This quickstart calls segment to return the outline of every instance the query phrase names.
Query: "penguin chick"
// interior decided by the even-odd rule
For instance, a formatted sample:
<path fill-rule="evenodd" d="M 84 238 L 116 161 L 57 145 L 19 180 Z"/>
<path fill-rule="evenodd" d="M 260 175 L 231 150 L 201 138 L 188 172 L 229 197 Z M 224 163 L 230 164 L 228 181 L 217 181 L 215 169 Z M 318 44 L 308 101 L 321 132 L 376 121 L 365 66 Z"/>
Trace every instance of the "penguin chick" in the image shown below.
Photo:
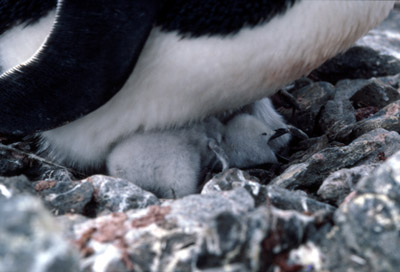
<path fill-rule="evenodd" d="M 209 118 L 207 121 L 179 129 L 173 129 L 161 131 L 143 132 L 132 135 L 117 145 L 111 152 L 107 159 L 107 169 L 110 175 L 117 176 L 129 180 L 144 189 L 153 192 L 159 197 L 168 198 L 180 197 L 197 192 L 198 185 L 204 174 L 204 169 L 213 169 L 217 162 L 222 164 L 222 170 L 232 167 L 245 168 L 261 164 L 278 162 L 275 155 L 268 143 L 275 131 L 268 127 L 255 117 L 248 114 L 240 114 L 230 120 L 225 127 L 217 118 Z"/>
<path fill-rule="evenodd" d="M 261 121 L 255 117 L 248 114 L 241 114 L 238 115 L 228 122 L 221 145 L 222 149 L 225 151 L 230 167 L 245 168 L 268 163 L 277 163 L 277 159 L 270 145 L 270 140 L 276 132 L 272 128 L 267 126 Z"/>
<path fill-rule="evenodd" d="M 242 112 L 247 113 L 253 116 L 262 122 L 263 122 L 266 127 L 274 131 L 280 129 L 288 129 L 288 125 L 285 122 L 283 118 L 274 108 L 270 99 L 268 98 L 264 98 L 246 106 L 242 108 Z M 269 147 L 276 153 L 281 149 L 287 146 L 292 136 L 288 133 L 278 137 L 277 137 L 269 141 Z"/>
<path fill-rule="evenodd" d="M 111 152 L 106 160 L 107 170 L 110 175 L 115 176 L 129 180 L 144 189 L 152 192 L 158 196 L 164 198 L 176 198 L 195 193 L 197 189 L 198 182 L 202 176 L 204 167 L 215 164 L 216 157 L 222 158 L 223 154 L 216 155 L 214 152 L 220 152 L 218 148 L 222 135 L 224 129 L 222 124 L 215 118 L 210 118 L 204 122 L 178 129 L 172 129 L 161 131 L 142 132 L 134 134 L 119 143 Z"/>
<path fill-rule="evenodd" d="M 271 98 L 266 97 L 255 102 L 235 110 L 229 110 L 217 116 L 223 123 L 227 123 L 231 119 L 240 114 L 248 114 L 253 116 L 260 121 L 267 127 L 272 130 L 284 129 L 290 131 L 293 127 L 286 124 L 283 118 L 275 109 L 270 99 Z M 275 153 L 279 152 L 283 148 L 287 146 L 292 137 L 291 133 L 287 133 L 273 139 L 269 143 L 269 145 Z"/>

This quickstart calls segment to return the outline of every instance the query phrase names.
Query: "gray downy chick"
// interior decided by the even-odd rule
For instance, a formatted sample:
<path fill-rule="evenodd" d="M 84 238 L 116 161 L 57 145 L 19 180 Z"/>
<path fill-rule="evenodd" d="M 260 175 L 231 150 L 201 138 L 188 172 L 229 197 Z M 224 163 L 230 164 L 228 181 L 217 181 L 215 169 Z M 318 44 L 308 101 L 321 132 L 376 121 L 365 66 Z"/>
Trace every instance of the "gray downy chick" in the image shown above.
<path fill-rule="evenodd" d="M 158 196 L 164 198 L 178 198 L 186 195 L 196 193 L 198 182 L 201 178 L 203 168 L 215 163 L 216 155 L 213 150 L 219 150 L 219 146 L 224 128 L 221 122 L 215 118 L 210 118 L 206 121 L 189 126 L 177 129 L 171 129 L 160 131 L 144 132 L 136 133 L 127 138 L 116 145 L 109 155 L 106 162 L 107 170 L 110 175 L 115 176 L 129 180 L 144 189 L 152 192 Z"/>
<path fill-rule="evenodd" d="M 280 129 L 284 129 L 289 130 L 289 126 L 285 122 L 283 118 L 274 108 L 270 99 L 268 98 L 264 98 L 246 106 L 242 108 L 242 113 L 248 113 L 256 118 L 262 122 L 271 130 L 275 131 Z M 287 133 L 273 139 L 269 141 L 269 145 L 275 153 L 287 146 L 291 138 L 291 133 Z"/>
<path fill-rule="evenodd" d="M 283 129 L 286 130 L 291 131 L 295 128 L 286 124 L 283 118 L 275 109 L 270 99 L 267 97 L 247 105 L 238 109 L 234 110 L 227 111 L 222 114 L 218 116 L 220 120 L 226 124 L 236 116 L 243 114 L 247 114 L 251 115 L 260 121 L 266 126 L 270 129 L 275 131 Z M 291 133 L 287 133 L 273 139 L 269 143 L 269 145 L 275 153 L 288 146 L 288 144 L 291 139 Z"/>
<path fill-rule="evenodd" d="M 159 197 L 168 198 L 182 197 L 186 195 L 196 193 L 201 179 L 205 169 L 212 169 L 218 164 L 222 165 L 222 171 L 230 167 L 245 168 L 261 164 L 278 162 L 274 153 L 269 145 L 269 141 L 274 134 L 274 130 L 252 115 L 246 114 L 239 114 L 224 125 L 216 118 L 210 118 L 203 122 L 182 128 L 159 131 L 136 133 L 124 140 L 115 147 L 107 158 L 107 168 L 110 175 L 117 176 L 129 180 L 144 189 L 153 192 Z"/>
<path fill-rule="evenodd" d="M 221 145 L 222 150 L 224 151 L 228 160 L 229 167 L 244 168 L 255 167 L 253 166 L 269 163 L 277 163 L 277 159 L 274 152 L 270 144 L 276 131 L 257 118 L 248 114 L 239 114 L 227 123 L 223 139 Z"/>

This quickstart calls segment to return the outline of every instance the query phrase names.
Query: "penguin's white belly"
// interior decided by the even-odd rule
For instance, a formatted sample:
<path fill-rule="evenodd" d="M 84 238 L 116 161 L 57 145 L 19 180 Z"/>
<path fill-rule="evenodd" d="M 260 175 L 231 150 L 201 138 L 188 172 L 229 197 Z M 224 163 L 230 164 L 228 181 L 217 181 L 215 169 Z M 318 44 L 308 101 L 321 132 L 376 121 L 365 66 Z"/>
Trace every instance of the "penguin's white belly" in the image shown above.
<path fill-rule="evenodd" d="M 163 128 L 202 118 L 211 114 L 246 104 L 273 93 L 279 87 L 309 72 L 337 53 L 349 47 L 359 37 L 386 17 L 393 5 L 393 1 L 308 1 L 304 0 L 294 6 L 282 16 L 278 16 L 267 23 L 254 28 L 247 28 L 232 36 L 222 37 L 218 36 L 182 39 L 175 33 L 165 33 L 156 28 L 151 33 L 134 71 L 121 91 L 114 96 L 108 103 L 90 114 L 65 126 L 42 133 L 43 147 L 56 159 L 81 168 L 97 166 L 102 164 L 112 145 L 120 139 L 139 129 Z"/>
<path fill-rule="evenodd" d="M 55 17 L 55 11 L 52 11 L 46 16 L 40 19 L 36 24 L 28 26 L 19 25 L 6 32 L 0 36 L 0 72 L 6 71 L 26 61 L 34 55 L 37 50 L 41 47 L 52 28 Z"/>

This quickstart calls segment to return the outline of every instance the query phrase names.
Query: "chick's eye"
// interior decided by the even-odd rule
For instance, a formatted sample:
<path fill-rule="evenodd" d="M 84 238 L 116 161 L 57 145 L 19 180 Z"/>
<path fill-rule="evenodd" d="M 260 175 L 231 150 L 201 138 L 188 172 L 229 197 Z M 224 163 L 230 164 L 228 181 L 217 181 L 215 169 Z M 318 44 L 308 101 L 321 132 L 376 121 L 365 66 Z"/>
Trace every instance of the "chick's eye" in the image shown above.
<path fill-rule="evenodd" d="M 264 136 L 267 136 L 268 134 L 265 132 L 260 135 Z"/>

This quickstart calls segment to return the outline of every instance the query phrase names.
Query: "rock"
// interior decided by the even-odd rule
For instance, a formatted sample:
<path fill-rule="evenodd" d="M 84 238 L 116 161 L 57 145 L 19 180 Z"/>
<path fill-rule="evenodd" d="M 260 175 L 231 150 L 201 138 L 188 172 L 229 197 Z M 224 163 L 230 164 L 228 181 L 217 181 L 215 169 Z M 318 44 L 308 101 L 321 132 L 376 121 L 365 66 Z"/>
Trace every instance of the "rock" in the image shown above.
<path fill-rule="evenodd" d="M 398 74 L 400 70 L 400 61 L 394 57 L 386 55 L 382 55 L 377 51 L 368 47 L 358 46 L 354 46 L 344 53 L 328 61 L 320 67 L 312 72 L 310 76 L 313 80 L 326 81 L 334 84 L 342 79 L 368 79 L 374 77 L 379 77 Z"/>
<path fill-rule="evenodd" d="M 280 170 L 280 165 L 276 164 L 271 164 L 273 165 L 264 165 L 260 167 L 250 169 L 246 169 L 245 173 L 247 173 L 251 176 L 257 179 L 259 184 L 265 185 L 269 183 L 278 173 Z M 211 177 L 207 179 L 204 179 L 207 181 L 211 179 Z"/>
<path fill-rule="evenodd" d="M 378 128 L 382 128 L 389 131 L 393 131 L 400 132 L 400 100 L 390 104 L 372 116 L 368 118 L 348 126 L 344 128 L 335 135 L 335 139 L 342 142 L 348 142 L 368 132 Z"/>
<path fill-rule="evenodd" d="M 362 80 L 357 80 L 342 80 L 337 83 L 335 98 L 327 102 L 322 109 L 317 121 L 320 134 L 326 134 L 331 139 L 336 139 L 342 142 L 350 132 L 351 128 L 359 126 L 364 126 L 364 122 L 360 125 L 357 122 L 371 117 L 381 109 L 391 103 L 396 103 L 400 98 L 400 92 L 390 85 L 378 79 Z M 361 135 L 359 134 L 344 140 L 346 142 Z M 386 82 L 392 82 L 387 77 Z M 374 128 L 380 127 L 378 124 Z"/>
<path fill-rule="evenodd" d="M 0 177 L 0 198 L 3 197 L 9 198 L 13 196 L 25 193 L 34 195 L 35 191 L 32 184 L 26 177 L 27 176 L 20 175 L 22 176 L 9 177 L 11 178 L 4 177 Z"/>
<path fill-rule="evenodd" d="M 399 218 L 400 214 L 400 182 L 398 172 L 400 168 L 400 152 L 398 152 L 372 174 L 362 178 L 357 185 L 355 194 L 341 205 L 335 214 L 334 219 L 335 226 L 322 236 L 319 235 L 308 242 L 314 253 L 314 264 L 319 264 L 319 271 L 358 271 L 362 272 L 373 271 L 397 271 L 400 264 L 400 252 L 398 248 L 400 241 L 398 233 L 400 226 Z"/>
<path fill-rule="evenodd" d="M 400 86 L 400 72 L 399 74 L 392 76 L 382 77 L 378 78 L 380 81 L 386 84 L 391 86 L 396 89 L 399 90 Z"/>
<path fill-rule="evenodd" d="M 358 183 L 357 190 L 359 194 L 373 194 L 382 195 L 387 197 L 396 202 L 396 205 L 400 207 L 400 157 L 400 153 L 398 152 L 389 159 L 376 171 L 371 175 L 367 175 Z"/>
<path fill-rule="evenodd" d="M 41 175 L 37 178 L 34 180 L 41 180 L 50 181 L 55 180 L 63 182 L 71 182 L 76 179 L 74 175 L 72 174 L 70 169 L 64 168 L 56 168 L 42 167 L 41 170 Z M 76 176 L 78 177 L 82 177 L 85 175 L 75 172 Z"/>
<path fill-rule="evenodd" d="M 75 225 L 72 236 L 80 250 L 84 268 L 88 271 L 99 269 L 106 271 L 177 271 L 254 271 L 271 266 L 275 261 L 276 256 L 289 249 L 296 247 L 307 237 L 317 229 L 322 217 L 305 215 L 292 211 L 284 211 L 271 207 L 260 207 L 254 210 L 254 201 L 247 191 L 241 187 L 230 191 L 218 192 L 209 192 L 205 194 L 188 196 L 178 200 L 169 200 L 160 206 L 152 206 L 139 211 L 129 211 L 125 213 L 116 213 L 103 216 Z"/>
<path fill-rule="evenodd" d="M 336 235 L 340 240 L 330 245 L 331 250 L 337 250 L 341 261 L 341 267 L 337 268 L 337 263 L 333 264 L 336 258 L 330 257 L 327 265 L 331 271 L 343 271 L 343 268 L 348 269 L 352 267 L 360 271 L 396 271 L 400 264 L 399 260 L 400 254 L 398 247 L 400 240 L 398 233 L 399 224 L 398 217 L 400 215 L 399 206 L 385 196 L 381 195 L 364 194 L 355 198 L 355 199 L 343 207 L 335 216 L 335 222 L 340 230 Z"/>
<path fill-rule="evenodd" d="M 216 192 L 228 191 L 237 188 L 244 188 L 249 192 L 254 199 L 256 206 L 272 205 L 278 209 L 287 210 L 294 210 L 305 213 L 315 213 L 318 211 L 334 212 L 335 208 L 331 206 L 309 198 L 305 192 L 299 191 L 291 191 L 275 186 L 270 186 L 260 185 L 255 179 L 244 172 L 237 169 L 231 169 L 226 172 L 215 176 L 214 178 L 207 182 L 202 191 L 202 194 L 206 194 Z"/>
<path fill-rule="evenodd" d="M 320 116 L 318 119 L 318 126 L 321 134 L 327 134 L 329 138 L 335 138 L 334 135 L 339 131 L 347 127 L 347 126 L 356 122 L 356 117 L 355 110 L 350 101 L 346 100 L 331 100 L 326 103 L 326 105 L 322 108 Z"/>
<path fill-rule="evenodd" d="M 375 107 L 380 109 L 395 101 L 400 100 L 400 93 L 396 89 L 389 85 L 385 84 L 381 81 L 376 79 L 372 79 L 367 81 L 365 85 L 356 92 L 350 99 L 356 109 L 369 106 Z"/>
<path fill-rule="evenodd" d="M 270 97 L 271 100 L 275 108 L 279 111 L 279 108 L 291 109 L 295 108 L 299 110 L 296 100 L 291 94 L 295 91 L 305 87 L 313 84 L 314 83 L 311 79 L 304 77 L 301 78 L 296 80 L 292 83 L 287 85 L 282 88 L 277 92 L 271 96 Z"/>
<path fill-rule="evenodd" d="M 131 182 L 122 179 L 99 175 L 95 175 L 90 177 L 82 182 L 88 182 L 93 185 L 95 192 L 93 201 L 96 208 L 96 215 L 106 211 L 111 212 L 121 212 L 133 209 L 139 209 L 154 205 L 160 204 L 160 202 L 154 194 L 143 190 Z"/>
<path fill-rule="evenodd" d="M 229 233 L 217 231 L 217 235 L 228 235 L 216 241 L 213 247 L 203 249 L 201 245 L 205 244 L 210 237 L 213 226 L 224 229 L 224 220 L 229 218 L 238 223 L 248 212 L 254 208 L 254 202 L 251 196 L 242 187 L 233 191 L 224 193 L 212 193 L 205 195 L 195 195 L 176 200 L 168 200 L 161 206 L 152 206 L 139 212 L 131 211 L 103 216 L 88 221 L 75 229 L 76 242 L 79 246 L 82 254 L 90 252 L 85 261 L 88 271 L 95 267 L 105 269 L 102 271 L 113 271 L 118 268 L 123 271 L 130 271 L 133 267 L 140 271 L 188 271 L 197 266 L 199 255 L 205 252 L 221 249 L 221 255 L 234 252 L 230 247 L 243 246 L 246 236 L 236 236 L 240 243 L 228 241 Z M 246 227 L 237 230 L 234 224 L 229 225 L 228 229 L 232 226 L 232 234 L 245 233 Z M 248 258 L 247 254 L 241 258 Z"/>
<path fill-rule="evenodd" d="M 0 175 L 3 176 L 9 176 L 18 175 L 22 174 L 23 170 L 26 169 L 27 163 L 25 162 L 23 157 L 19 156 L 19 154 L 14 153 L 14 149 L 4 145 L 0 145 Z"/>
<path fill-rule="evenodd" d="M 67 213 L 77 213 L 92 217 L 105 212 L 120 212 L 132 209 L 144 208 L 151 205 L 159 204 L 159 200 L 151 193 L 143 190 L 131 182 L 122 179 L 96 175 L 80 181 L 66 181 L 54 180 L 40 181 L 35 183 L 35 188 L 42 197 L 46 205 L 54 214 L 59 215 Z"/>
<path fill-rule="evenodd" d="M 368 80 L 364 79 L 352 79 L 354 80 L 348 79 L 344 79 L 339 81 L 338 81 L 335 86 L 335 91 L 336 89 L 334 100 L 339 101 L 350 100 L 351 97 L 361 89 L 367 85 L 368 84 Z"/>
<path fill-rule="evenodd" d="M 356 166 L 361 164 L 378 162 L 382 160 L 385 156 L 389 156 L 400 149 L 400 135 L 395 132 L 389 132 L 383 129 L 377 129 L 358 138 L 348 146 L 328 148 L 316 153 L 311 157 L 302 163 L 293 164 L 280 175 L 271 181 L 271 185 L 277 185 L 289 189 L 300 189 L 305 188 L 313 190 L 321 185 L 323 180 L 331 173 L 342 168 L 347 168 Z"/>
<path fill-rule="evenodd" d="M 363 107 L 356 110 L 355 117 L 356 115 L 356 120 L 359 121 L 366 119 L 372 116 L 380 110 L 376 107 L 370 106 L 366 106 L 368 107 Z M 332 133 L 331 138 L 335 138 L 337 134 L 333 134 Z M 346 128 L 345 127 L 342 127 L 338 129 L 340 131 Z"/>
<path fill-rule="evenodd" d="M 54 272 L 52 271 L 72 272 L 79 271 L 79 265 L 76 253 L 63 237 L 62 231 L 57 225 L 55 221 L 49 213 L 44 209 L 39 200 L 29 196 L 19 196 L 8 199 L 0 199 L 0 260 L 0 271 L 14 272 L 29 271 Z"/>
<path fill-rule="evenodd" d="M 77 213 L 89 215 L 87 210 L 91 201 L 93 197 L 94 191 L 93 185 L 87 182 L 73 181 L 64 181 L 48 180 L 46 181 L 41 181 L 35 182 L 35 189 L 43 199 L 45 205 L 56 215 L 62 215 L 66 213 Z"/>
<path fill-rule="evenodd" d="M 333 98 L 335 93 L 335 89 L 333 85 L 325 82 L 318 82 L 304 87 L 300 89 L 295 89 L 290 93 L 295 97 L 301 111 L 297 111 L 293 117 L 291 111 L 287 112 L 280 111 L 290 123 L 302 130 L 309 135 L 313 135 L 314 131 L 315 120 L 320 112 L 321 107 L 325 105 L 325 103 Z"/>
<path fill-rule="evenodd" d="M 287 190 L 278 186 L 272 185 L 268 187 L 268 200 L 273 206 L 283 210 L 293 210 L 304 213 L 308 214 L 312 214 L 323 211 L 328 212 L 332 212 L 336 209 L 332 206 L 318 201 L 311 198 L 303 191 L 293 191 Z"/>
<path fill-rule="evenodd" d="M 23 174 L 33 179 L 45 179 L 54 174 L 59 177 L 64 176 L 71 179 L 72 175 L 71 172 L 77 176 L 81 176 L 83 175 L 75 171 L 56 164 L 40 157 L 36 155 L 31 152 L 30 153 L 13 147 L 0 144 L 0 176 L 12 176 L 19 175 Z"/>
<path fill-rule="evenodd" d="M 242 215 L 255 208 L 255 201 L 245 188 L 236 188 L 232 190 L 224 192 L 211 192 L 201 195 L 191 195 L 175 201 L 171 204 L 171 208 L 173 211 L 177 210 L 175 217 L 181 224 L 187 227 L 192 227 L 198 225 L 200 222 L 208 220 L 223 212 L 231 212 L 237 215 Z M 166 202 L 165 205 L 170 202 Z"/>
<path fill-rule="evenodd" d="M 261 185 L 256 178 L 249 175 L 245 172 L 238 169 L 229 169 L 228 171 L 215 175 L 212 179 L 205 184 L 200 194 L 208 194 L 217 192 L 228 191 L 232 190 L 236 188 L 243 188 L 247 190 L 251 195 L 254 199 L 256 207 L 262 205 L 266 203 L 267 193 L 266 186 Z"/>
<path fill-rule="evenodd" d="M 329 139 L 326 135 L 322 135 L 324 136 L 310 138 L 302 141 L 298 143 L 291 149 L 297 153 L 292 154 L 289 161 L 293 164 L 303 162 L 309 158 L 314 154 L 326 148 L 330 147 Z"/>
<path fill-rule="evenodd" d="M 380 164 L 371 164 L 369 165 L 363 165 L 348 169 L 341 169 L 329 175 L 323 182 L 317 193 L 323 201 L 339 206 L 350 193 L 355 190 L 355 186 L 361 178 L 371 175 L 374 171 Z"/>

